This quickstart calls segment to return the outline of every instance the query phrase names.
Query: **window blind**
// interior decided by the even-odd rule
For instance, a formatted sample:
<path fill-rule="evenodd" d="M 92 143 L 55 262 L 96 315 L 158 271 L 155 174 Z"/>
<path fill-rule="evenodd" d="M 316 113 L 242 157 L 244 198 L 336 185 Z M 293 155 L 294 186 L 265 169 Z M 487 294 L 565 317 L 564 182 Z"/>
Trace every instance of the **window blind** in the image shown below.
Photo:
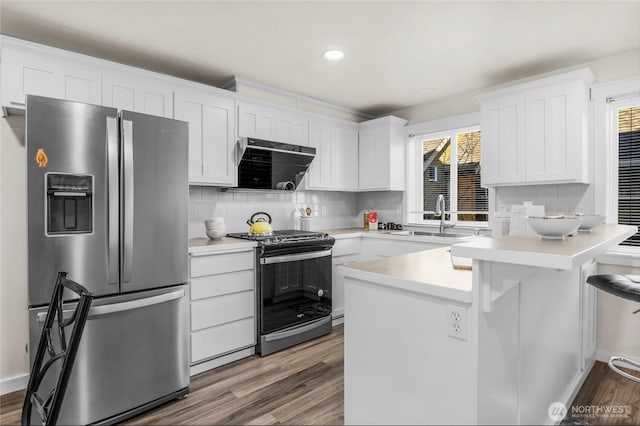
<path fill-rule="evenodd" d="M 481 175 L 481 149 L 481 131 L 474 131 L 457 134 L 457 161 L 458 169 L 457 200 L 458 220 L 465 221 L 488 221 L 488 189 L 480 187 Z"/>
<path fill-rule="evenodd" d="M 640 226 L 640 106 L 618 110 L 618 223 L 631 225 Z M 640 231 L 622 243 L 622 245 L 640 247 Z"/>

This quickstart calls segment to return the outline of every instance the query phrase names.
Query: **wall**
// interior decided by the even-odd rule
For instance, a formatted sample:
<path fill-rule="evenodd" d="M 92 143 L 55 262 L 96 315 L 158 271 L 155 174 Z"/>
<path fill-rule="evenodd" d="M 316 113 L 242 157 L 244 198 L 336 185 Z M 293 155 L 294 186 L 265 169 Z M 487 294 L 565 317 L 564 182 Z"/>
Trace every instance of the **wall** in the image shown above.
<path fill-rule="evenodd" d="M 399 191 L 381 191 L 377 192 L 363 192 L 357 194 L 357 215 L 356 222 L 358 227 L 363 227 L 363 215 L 365 210 L 371 210 L 378 212 L 378 223 L 385 223 L 391 222 L 401 224 L 404 222 L 402 211 L 403 197 L 403 192 Z"/>
<path fill-rule="evenodd" d="M 28 340 L 27 295 L 27 271 L 26 178 L 26 171 L 24 139 L 24 117 L 14 116 L 0 120 L 0 394 L 26 386 L 26 375 L 29 369 L 28 356 L 24 350 Z"/>
<path fill-rule="evenodd" d="M 205 232 L 203 221 L 209 218 L 219 216 L 225 218 L 226 232 L 245 232 L 249 229 L 246 221 L 256 212 L 261 211 L 266 212 L 272 217 L 273 229 L 300 229 L 299 213 L 295 212 L 296 208 L 311 208 L 313 219 L 312 230 L 318 230 L 340 228 L 355 226 L 358 206 L 356 193 L 325 191 L 298 191 L 291 193 L 235 191 L 233 190 L 226 192 L 214 187 L 191 187 L 189 197 L 189 238 L 205 237 Z"/>
<path fill-rule="evenodd" d="M 313 214 L 313 230 L 323 230 L 350 227 L 362 227 L 364 210 L 377 210 L 381 222 L 402 223 L 402 192 L 394 191 L 364 192 L 360 193 L 325 191 L 298 191 L 291 193 L 236 191 L 232 190 L 226 192 L 214 187 L 197 187 L 191 186 L 189 198 L 189 238 L 205 237 L 204 220 L 217 216 L 225 218 L 226 232 L 246 232 L 248 228 L 246 221 L 254 212 L 263 211 L 271 215 L 274 229 L 300 229 L 299 215 L 294 209 L 311 207 Z"/>
<path fill-rule="evenodd" d="M 594 205 L 593 190 L 591 185 L 581 184 L 555 184 L 553 185 L 537 185 L 506 187 L 497 188 L 494 210 L 499 211 L 504 207 L 508 212 L 513 204 L 522 204 L 523 201 L 531 201 L 536 205 L 545 205 L 545 213 L 551 215 L 576 212 L 589 213 L 594 213 Z"/>
<path fill-rule="evenodd" d="M 396 111 L 390 114 L 409 120 L 409 125 L 479 111 L 479 104 L 475 97 L 480 94 L 500 87 L 515 84 L 510 82 L 506 84 L 452 95 L 444 99 L 439 99 Z M 517 81 L 522 82 L 543 76 L 586 67 L 590 67 L 596 77 L 596 83 L 607 81 L 640 74 L 640 49 L 635 49 L 586 63 Z"/>

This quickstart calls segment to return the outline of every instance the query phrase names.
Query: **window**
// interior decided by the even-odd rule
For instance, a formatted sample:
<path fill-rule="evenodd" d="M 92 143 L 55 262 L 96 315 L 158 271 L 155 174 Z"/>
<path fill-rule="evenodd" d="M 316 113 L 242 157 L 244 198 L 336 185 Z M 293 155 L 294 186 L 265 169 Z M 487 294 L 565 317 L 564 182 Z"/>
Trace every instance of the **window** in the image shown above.
<path fill-rule="evenodd" d="M 618 197 L 617 207 L 618 213 L 618 223 L 631 225 L 640 226 L 640 105 L 627 106 L 628 102 L 615 109 L 617 113 L 617 123 L 618 145 L 617 149 L 618 157 L 617 165 Z M 620 244 L 635 247 L 640 247 L 640 231 Z"/>
<path fill-rule="evenodd" d="M 445 211 L 452 212 L 450 220 L 457 220 L 460 224 L 477 225 L 485 225 L 488 220 L 488 190 L 480 186 L 480 158 L 481 136 L 480 128 L 476 126 L 437 133 L 415 136 L 411 140 L 413 163 L 408 172 L 415 175 L 414 185 L 410 187 L 409 222 L 430 224 L 441 219 L 434 214 L 438 194 L 445 195 Z"/>

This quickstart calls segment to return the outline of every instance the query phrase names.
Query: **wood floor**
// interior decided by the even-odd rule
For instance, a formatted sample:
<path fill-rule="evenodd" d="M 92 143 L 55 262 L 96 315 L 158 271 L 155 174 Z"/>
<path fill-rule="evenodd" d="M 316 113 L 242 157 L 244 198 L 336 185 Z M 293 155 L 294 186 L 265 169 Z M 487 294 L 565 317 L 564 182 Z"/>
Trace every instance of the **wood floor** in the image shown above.
<path fill-rule="evenodd" d="M 190 395 L 183 400 L 171 402 L 126 422 L 131 425 L 167 425 L 230 424 L 239 425 L 272 424 L 316 425 L 325 424 L 340 425 L 344 423 L 343 411 L 343 326 L 335 327 L 332 334 L 262 358 L 255 356 L 191 377 Z M 574 417 L 581 424 L 619 424 L 640 425 L 640 385 L 620 377 L 609 369 L 606 364 L 597 362 L 574 401 L 574 406 L 625 406 L 625 415 L 615 417 L 600 415 Z M 0 397 L 0 424 L 19 424 L 24 391 L 18 391 Z"/>
<path fill-rule="evenodd" d="M 596 362 L 568 411 L 567 416 L 588 425 L 640 425 L 640 384 L 623 377 L 612 371 L 606 363 Z M 628 373 L 640 378 L 640 372 L 627 369 L 623 369 Z"/>

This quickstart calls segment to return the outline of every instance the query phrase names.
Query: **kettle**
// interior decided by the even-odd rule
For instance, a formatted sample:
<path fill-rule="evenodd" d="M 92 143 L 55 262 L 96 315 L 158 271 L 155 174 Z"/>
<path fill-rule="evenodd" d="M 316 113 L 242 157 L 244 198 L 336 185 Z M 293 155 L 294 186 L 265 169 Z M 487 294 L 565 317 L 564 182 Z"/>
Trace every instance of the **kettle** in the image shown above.
<path fill-rule="evenodd" d="M 272 219 L 268 213 L 264 212 L 255 212 L 251 217 L 246 223 L 250 226 L 249 235 L 254 236 L 269 236 L 273 234 L 271 225 Z M 267 217 L 267 220 L 263 217 L 255 218 L 260 215 L 263 215 Z"/>

